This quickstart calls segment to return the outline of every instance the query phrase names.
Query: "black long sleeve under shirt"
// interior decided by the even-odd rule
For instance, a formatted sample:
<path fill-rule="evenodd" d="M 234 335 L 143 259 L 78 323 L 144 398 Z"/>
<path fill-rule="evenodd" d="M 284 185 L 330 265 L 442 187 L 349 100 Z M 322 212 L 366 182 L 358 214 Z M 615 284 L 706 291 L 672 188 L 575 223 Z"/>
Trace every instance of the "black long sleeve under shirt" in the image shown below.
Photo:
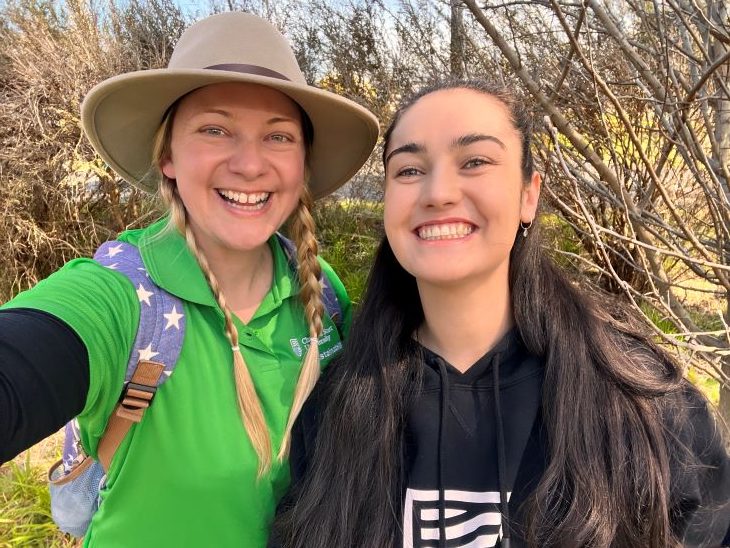
<path fill-rule="evenodd" d="M 47 313 L 30 309 L 0 310 L 0 464 L 14 458 L 17 454 L 58 430 L 68 421 L 83 410 L 89 386 L 88 354 L 84 345 L 77 335 L 67 324 Z"/>

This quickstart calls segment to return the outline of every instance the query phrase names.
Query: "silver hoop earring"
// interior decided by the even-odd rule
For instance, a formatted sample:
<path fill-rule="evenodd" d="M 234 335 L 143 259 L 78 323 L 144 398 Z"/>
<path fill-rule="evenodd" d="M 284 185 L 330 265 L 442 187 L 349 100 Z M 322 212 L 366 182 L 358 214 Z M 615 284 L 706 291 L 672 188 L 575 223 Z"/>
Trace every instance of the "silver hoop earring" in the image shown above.
<path fill-rule="evenodd" d="M 521 220 L 520 224 L 520 228 L 522 229 L 522 236 L 526 238 L 528 234 L 528 231 L 531 227 L 533 223 L 532 219 L 526 226 Z"/>

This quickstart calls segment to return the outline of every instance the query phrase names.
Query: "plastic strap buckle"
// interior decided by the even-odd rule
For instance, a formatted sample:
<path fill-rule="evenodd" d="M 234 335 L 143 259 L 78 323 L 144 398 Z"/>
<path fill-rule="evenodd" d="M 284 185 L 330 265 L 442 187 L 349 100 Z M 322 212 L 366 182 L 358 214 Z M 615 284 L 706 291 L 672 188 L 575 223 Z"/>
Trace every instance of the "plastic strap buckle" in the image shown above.
<path fill-rule="evenodd" d="M 120 398 L 120 404 L 127 409 L 138 409 L 142 408 L 146 409 L 150 405 L 154 398 L 157 390 L 157 386 L 152 386 L 136 383 L 129 381 L 125 385 Z"/>

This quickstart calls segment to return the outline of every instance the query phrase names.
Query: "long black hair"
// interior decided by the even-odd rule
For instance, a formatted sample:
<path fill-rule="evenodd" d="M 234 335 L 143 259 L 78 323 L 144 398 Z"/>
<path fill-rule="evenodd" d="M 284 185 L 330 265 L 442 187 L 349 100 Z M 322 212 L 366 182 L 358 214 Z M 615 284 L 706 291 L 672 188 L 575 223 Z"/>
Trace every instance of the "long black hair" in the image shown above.
<path fill-rule="evenodd" d="M 515 325 L 529 352 L 543 359 L 545 371 L 542 408 L 548 455 L 547 469 L 523 509 L 528 543 L 534 546 L 611 546 L 653 548 L 679 545 L 671 526 L 670 459 L 679 458 L 666 425 L 669 408 L 682 409 L 682 370 L 642 333 L 638 322 L 618 305 L 611 310 L 577 289 L 541 249 L 537 219 L 526 238 L 518 231 L 510 257 L 509 281 Z M 407 408 L 419 389 L 421 354 L 412 337 L 424 318 L 415 279 L 400 266 L 385 238 L 378 249 L 361 309 L 338 365 L 333 365 L 315 393 L 320 406 L 319 429 L 306 477 L 291 495 L 292 504 L 276 519 L 275 534 L 286 548 L 339 547 L 394 547 L 400 544 L 404 486 L 403 443 Z M 458 81 L 427 88 L 401 107 L 385 136 L 385 150 L 403 112 L 425 95 L 441 89 L 466 88 L 493 96 L 505 104 L 522 139 L 522 173 L 527 182 L 533 171 L 530 115 L 511 90 L 483 82 Z M 682 421 L 682 415 L 672 411 L 673 420 Z"/>

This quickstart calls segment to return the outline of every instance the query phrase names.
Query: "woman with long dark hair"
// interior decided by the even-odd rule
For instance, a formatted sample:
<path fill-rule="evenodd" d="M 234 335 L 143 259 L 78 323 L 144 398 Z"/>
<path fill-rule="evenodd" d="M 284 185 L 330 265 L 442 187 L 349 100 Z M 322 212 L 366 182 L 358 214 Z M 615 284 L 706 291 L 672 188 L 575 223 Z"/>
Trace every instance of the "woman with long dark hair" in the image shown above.
<path fill-rule="evenodd" d="M 455 82 L 426 89 L 400 109 L 385 136 L 385 237 L 378 251 L 363 304 L 339 364 L 330 368 L 294 428 L 292 454 L 293 489 L 280 508 L 272 543 L 287 547 L 580 547 L 616 547 L 717 546 L 729 539 L 730 461 L 718 427 L 703 397 L 683 378 L 681 368 L 660 350 L 622 307 L 598 301 L 576 288 L 542 251 L 536 214 L 541 183 L 530 152 L 531 124 L 528 113 L 510 90 L 480 82 Z"/>

